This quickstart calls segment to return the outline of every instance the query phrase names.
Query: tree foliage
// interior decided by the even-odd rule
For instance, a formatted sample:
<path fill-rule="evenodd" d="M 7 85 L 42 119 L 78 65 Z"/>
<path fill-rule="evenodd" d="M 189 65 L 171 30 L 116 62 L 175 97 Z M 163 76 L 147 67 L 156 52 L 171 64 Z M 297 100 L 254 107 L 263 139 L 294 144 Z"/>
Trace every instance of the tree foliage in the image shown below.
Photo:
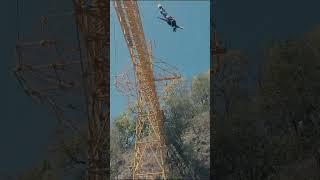
<path fill-rule="evenodd" d="M 191 95 L 192 101 L 194 104 L 198 109 L 198 111 L 203 111 L 201 112 L 207 111 L 209 110 L 210 100 L 210 75 L 208 70 L 207 72 L 203 73 L 200 74 L 194 77 L 192 81 L 192 86 Z"/>
<path fill-rule="evenodd" d="M 316 153 L 319 148 L 319 129 L 320 119 L 319 102 L 320 63 L 319 59 L 320 39 L 320 31 L 316 30 L 299 39 L 294 39 L 276 42 L 266 50 L 266 60 L 263 64 L 263 73 L 256 87 L 244 89 L 247 80 L 241 81 L 232 81 L 232 79 L 240 79 L 245 76 L 245 67 L 244 57 L 240 57 L 239 62 L 244 62 L 243 65 L 223 61 L 224 70 L 217 75 L 213 90 L 215 109 L 216 138 L 215 162 L 214 170 L 217 179 L 300 179 L 315 179 L 320 177 L 316 172 Z M 307 172 L 304 176 L 290 176 L 286 169 L 297 171 L 302 170 L 301 166 L 308 167 Z M 234 71 L 238 66 L 241 71 Z M 303 165 L 298 165 L 297 162 L 303 162 Z"/>
<path fill-rule="evenodd" d="M 117 117 L 114 121 L 115 127 L 117 130 L 119 134 L 118 133 L 119 138 L 118 136 L 120 142 L 119 142 L 122 148 L 126 148 L 132 145 L 135 131 L 135 122 L 131 117 L 130 119 L 129 113 L 122 113 L 121 115 Z"/>

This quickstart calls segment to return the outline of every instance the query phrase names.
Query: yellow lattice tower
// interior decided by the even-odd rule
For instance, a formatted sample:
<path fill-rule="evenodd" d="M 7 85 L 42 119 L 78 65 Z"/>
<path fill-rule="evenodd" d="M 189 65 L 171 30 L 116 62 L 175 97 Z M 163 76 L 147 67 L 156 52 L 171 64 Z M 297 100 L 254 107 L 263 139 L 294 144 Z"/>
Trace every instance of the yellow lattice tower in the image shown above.
<path fill-rule="evenodd" d="M 136 125 L 136 136 L 133 165 L 133 179 L 154 179 L 158 178 L 162 179 L 166 179 L 165 164 L 164 160 L 165 158 L 165 145 L 163 135 L 163 116 L 158 99 L 155 86 L 155 81 L 151 56 L 151 51 L 148 47 L 145 39 L 137 2 L 132 0 L 117 0 L 113 2 L 124 37 L 127 44 L 133 65 L 136 79 L 137 93 L 137 107 L 138 111 Z"/>

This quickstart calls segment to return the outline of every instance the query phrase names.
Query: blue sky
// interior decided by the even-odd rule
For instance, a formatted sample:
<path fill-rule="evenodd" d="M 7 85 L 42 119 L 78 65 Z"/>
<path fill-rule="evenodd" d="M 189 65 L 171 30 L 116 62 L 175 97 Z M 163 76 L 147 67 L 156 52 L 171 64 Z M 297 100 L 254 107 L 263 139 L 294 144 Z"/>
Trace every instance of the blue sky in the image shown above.
<path fill-rule="evenodd" d="M 139 1 L 140 15 L 142 22 L 146 39 L 153 41 L 153 56 L 163 59 L 166 62 L 178 68 L 179 72 L 186 78 L 190 78 L 198 73 L 203 72 L 209 69 L 210 59 L 210 12 L 209 1 L 160 1 L 168 13 L 176 19 L 178 25 L 184 27 L 184 30 L 178 30 L 174 33 L 170 27 L 164 22 L 158 19 L 160 15 L 158 10 L 156 1 Z M 129 52 L 124 40 L 114 8 L 111 6 L 110 32 L 111 32 L 110 38 L 111 44 L 110 50 L 111 54 L 111 85 L 110 90 L 111 96 L 110 100 L 111 104 L 111 117 L 112 119 L 124 111 L 127 106 L 127 98 L 120 95 L 120 93 L 115 89 L 113 76 L 125 69 L 123 68 L 131 67 Z"/>

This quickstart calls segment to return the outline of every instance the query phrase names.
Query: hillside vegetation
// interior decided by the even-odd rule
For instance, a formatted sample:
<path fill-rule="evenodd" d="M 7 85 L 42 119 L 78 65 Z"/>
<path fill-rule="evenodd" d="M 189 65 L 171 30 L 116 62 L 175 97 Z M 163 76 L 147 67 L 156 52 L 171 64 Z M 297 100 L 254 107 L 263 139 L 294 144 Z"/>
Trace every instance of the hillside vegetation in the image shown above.
<path fill-rule="evenodd" d="M 275 42 L 271 47 L 265 49 L 265 60 L 262 64 L 260 75 L 255 84 L 249 81 L 251 77 L 247 75 L 248 63 L 248 57 L 238 52 L 231 52 L 223 57 L 223 64 L 221 70 L 213 79 L 215 85 L 211 90 L 214 100 L 214 109 L 215 115 L 214 119 L 216 132 L 214 150 L 214 170 L 216 179 L 259 180 L 269 179 L 275 180 L 279 179 L 284 180 L 311 180 L 320 178 L 320 161 L 319 157 L 320 139 L 320 58 L 320 28 L 299 38 Z M 263 61 L 255 58 L 254 62 Z"/>

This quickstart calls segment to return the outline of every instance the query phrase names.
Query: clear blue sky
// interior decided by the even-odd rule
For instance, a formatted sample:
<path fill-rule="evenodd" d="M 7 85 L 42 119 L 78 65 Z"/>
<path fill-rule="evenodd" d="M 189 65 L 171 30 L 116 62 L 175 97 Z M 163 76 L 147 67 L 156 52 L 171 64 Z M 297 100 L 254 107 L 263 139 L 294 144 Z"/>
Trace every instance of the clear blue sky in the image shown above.
<path fill-rule="evenodd" d="M 140 14 L 146 39 L 154 41 L 153 50 L 153 55 L 164 60 L 171 65 L 177 67 L 180 73 L 186 78 L 190 78 L 198 73 L 203 72 L 209 69 L 210 59 L 210 5 L 209 1 L 160 1 L 168 13 L 176 19 L 178 25 L 184 27 L 184 30 L 177 30 L 177 32 L 172 32 L 172 28 L 162 21 L 157 18 L 161 15 L 158 10 L 156 1 L 139 1 Z M 110 37 L 111 49 L 111 77 L 115 75 L 126 67 L 131 67 L 129 52 L 124 40 L 114 8 L 111 5 L 111 10 L 110 29 L 111 33 Z M 110 87 L 111 99 L 110 98 L 111 105 L 111 117 L 112 119 L 127 109 L 127 98 L 120 95 L 114 85 L 114 79 L 111 78 L 111 88 Z"/>

